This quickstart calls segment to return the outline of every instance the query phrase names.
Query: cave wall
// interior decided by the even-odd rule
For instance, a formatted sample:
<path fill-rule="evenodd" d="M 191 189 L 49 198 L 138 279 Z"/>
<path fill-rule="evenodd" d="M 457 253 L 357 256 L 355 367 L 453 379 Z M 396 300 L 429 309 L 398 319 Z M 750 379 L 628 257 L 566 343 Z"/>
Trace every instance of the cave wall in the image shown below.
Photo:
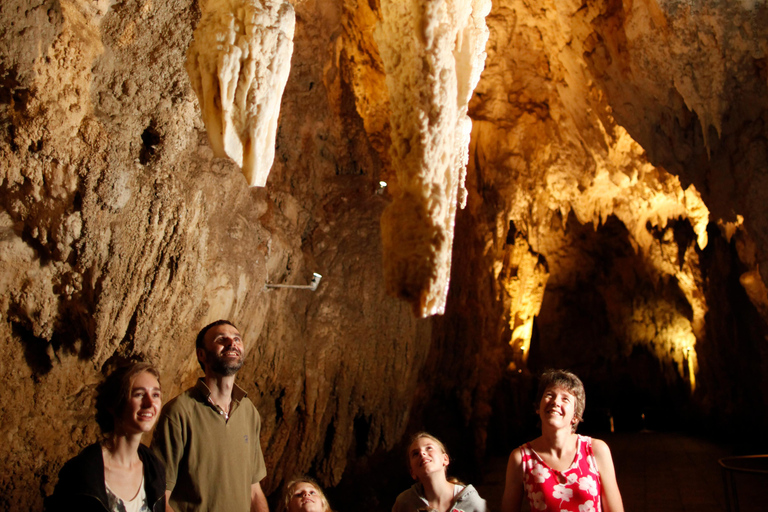
<path fill-rule="evenodd" d="M 522 430 L 531 405 L 524 400 L 533 372 L 546 365 L 572 366 L 597 385 L 610 384 L 623 367 L 636 373 L 627 383 L 659 394 L 674 388 L 691 412 L 727 425 L 746 415 L 752 399 L 765 405 L 765 322 L 768 315 L 765 209 L 766 8 L 763 2 L 673 1 L 495 2 L 486 20 L 490 33 L 485 68 L 468 108 L 472 122 L 465 209 L 457 211 L 451 284 L 444 317 L 417 321 L 409 306 L 385 295 L 379 220 L 398 184 L 390 153 L 390 111 L 385 72 L 374 35 L 381 11 L 378 2 L 297 0 L 294 52 L 282 102 L 273 167 L 265 188 L 250 189 L 235 163 L 214 157 L 183 62 L 201 11 L 196 1 L 5 0 L 0 7 L 0 327 L 0 432 L 3 436 L 0 507 L 38 510 L 63 462 L 97 437 L 90 398 L 103 373 L 123 359 L 147 358 L 160 366 L 165 397 L 172 397 L 199 375 L 191 341 L 201 325 L 223 316 L 234 320 L 244 333 L 249 355 L 240 379 L 263 414 L 268 493 L 296 473 L 311 472 L 328 486 L 350 477 L 344 468 L 365 471 L 397 446 L 406 430 L 433 426 L 453 444 L 473 440 L 463 459 L 471 468 L 485 453 L 489 436 Z M 264 283 L 307 284 L 314 271 L 324 276 L 317 291 L 264 289 Z M 768 425 L 765 413 L 753 424 Z"/>
<path fill-rule="evenodd" d="M 378 221 L 386 202 L 378 190 L 378 159 L 355 117 L 349 115 L 348 85 L 334 78 L 332 27 L 339 25 L 340 6 L 304 2 L 298 12 L 298 34 L 269 187 L 250 190 L 236 165 L 213 156 L 184 67 L 184 55 L 200 12 L 195 2 L 18 2 L 2 4 L 2 195 L 2 347 L 2 430 L 5 442 L 0 508 L 40 509 L 43 495 L 51 493 L 60 464 L 97 438 L 92 405 L 92 392 L 105 371 L 124 359 L 147 358 L 160 366 L 165 397 L 171 398 L 199 375 L 193 347 L 194 334 L 206 323 L 220 317 L 231 318 L 245 334 L 248 356 L 240 380 L 261 410 L 269 476 L 264 489 L 274 491 L 285 478 L 312 470 L 326 485 L 339 481 L 351 447 L 361 446 L 362 453 L 395 444 L 407 424 L 410 398 L 429 343 L 429 322 L 416 322 L 408 306 L 383 294 Z M 307 284 L 314 271 L 324 275 L 318 291 L 265 289 L 264 283 Z"/>

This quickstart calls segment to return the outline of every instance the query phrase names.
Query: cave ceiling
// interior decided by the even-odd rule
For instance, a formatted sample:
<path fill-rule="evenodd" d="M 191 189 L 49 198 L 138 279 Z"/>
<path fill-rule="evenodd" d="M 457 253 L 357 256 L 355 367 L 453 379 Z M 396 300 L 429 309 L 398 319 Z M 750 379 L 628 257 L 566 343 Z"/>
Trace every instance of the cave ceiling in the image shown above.
<path fill-rule="evenodd" d="M 436 388 L 453 389 L 460 414 L 481 446 L 491 417 L 493 391 L 508 374 L 525 373 L 531 358 L 588 369 L 582 353 L 606 352 L 606 365 L 644 350 L 661 362 L 667 375 L 700 394 L 726 378 L 724 364 L 740 364 L 713 342 L 714 332 L 760 339 L 759 329 L 734 325 L 717 289 L 744 294 L 743 317 L 760 326 L 768 319 L 768 172 L 768 8 L 763 1 L 590 0 L 398 2 L 390 0 L 298 0 L 269 3 L 268 30 L 256 32 L 267 50 L 249 63 L 265 77 L 250 89 L 251 103 L 212 122 L 201 83 L 213 75 L 209 45 L 193 46 L 209 8 L 227 2 L 131 0 L 5 0 L 0 7 L 0 332 L 1 432 L 4 438 L 0 507 L 14 503 L 39 510 L 61 464 L 97 436 L 90 397 L 103 372 L 127 358 L 148 358 L 161 368 L 164 395 L 171 398 L 198 376 L 191 339 L 203 324 L 222 317 L 233 319 L 246 336 L 247 363 L 239 378 L 262 413 L 268 493 L 295 474 L 311 471 L 326 485 L 339 483 L 350 460 L 393 449 Z M 757 369 L 768 366 L 766 349 L 738 343 L 728 350 L 745 351 Z M 265 283 L 307 285 L 316 271 L 324 277 L 316 291 L 266 288 Z M 234 128 L 221 140 L 210 132 L 223 119 Z M 729 397 L 714 393 L 701 402 L 712 409 Z"/>

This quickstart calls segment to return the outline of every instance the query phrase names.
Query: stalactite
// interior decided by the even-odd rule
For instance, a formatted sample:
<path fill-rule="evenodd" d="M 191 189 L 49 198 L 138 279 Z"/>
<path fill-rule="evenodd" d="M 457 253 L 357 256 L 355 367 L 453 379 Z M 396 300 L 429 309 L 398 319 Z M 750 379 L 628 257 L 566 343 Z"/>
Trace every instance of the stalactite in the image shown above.
<path fill-rule="evenodd" d="M 487 0 L 408 2 L 384 0 L 381 5 L 382 21 L 375 34 L 387 76 L 391 108 L 392 164 L 398 175 L 394 203 L 385 211 L 381 223 L 384 248 L 385 272 L 388 291 L 411 302 L 416 314 L 423 317 L 444 312 L 449 283 L 454 224 L 457 203 L 464 204 L 466 192 L 464 186 L 471 122 L 467 114 L 468 103 L 484 65 L 488 31 L 484 21 L 492 4 Z"/>
<path fill-rule="evenodd" d="M 294 9 L 288 1 L 232 0 L 209 0 L 201 3 L 202 16 L 187 54 L 186 68 L 200 104 L 203 118 L 214 154 L 220 157 L 229 157 L 239 165 L 250 186 L 265 186 L 274 158 L 277 124 L 281 99 L 289 75 L 295 23 Z"/>

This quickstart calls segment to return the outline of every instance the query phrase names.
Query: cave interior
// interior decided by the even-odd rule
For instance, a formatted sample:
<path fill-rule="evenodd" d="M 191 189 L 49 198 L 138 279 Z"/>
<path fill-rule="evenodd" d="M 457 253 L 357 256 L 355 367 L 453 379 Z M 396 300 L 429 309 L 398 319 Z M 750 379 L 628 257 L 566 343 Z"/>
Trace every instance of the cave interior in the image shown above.
<path fill-rule="evenodd" d="M 457 477 L 482 483 L 488 459 L 502 457 L 538 432 L 533 407 L 537 376 L 546 368 L 570 368 L 585 382 L 588 400 L 582 432 L 603 436 L 612 432 L 670 431 L 711 439 L 736 454 L 768 453 L 768 217 L 768 6 L 764 1 L 602 0 L 450 0 L 420 3 L 391 0 L 173 0 L 4 0 L 0 6 L 0 356 L 1 510 L 41 510 L 63 463 L 99 436 L 93 416 L 93 391 L 106 373 L 125 361 L 148 360 L 160 367 L 165 398 L 173 397 L 200 376 L 192 342 L 201 325 L 227 317 L 244 332 L 248 358 L 237 378 L 260 411 L 268 476 L 262 484 L 274 508 L 284 482 L 301 473 L 318 478 L 338 510 L 355 510 L 365 495 L 371 510 L 389 510 L 396 494 L 411 484 L 403 463 L 404 445 L 412 432 L 430 430 L 450 447 Z M 234 50 L 216 42 L 215 13 L 227 8 L 267 10 L 271 21 L 246 33 L 256 33 L 240 63 L 255 70 L 244 90 L 212 96 L 205 81 L 243 85 L 243 70 L 221 67 L 220 53 Z M 323 276 L 318 286 L 307 289 L 314 272 Z"/>

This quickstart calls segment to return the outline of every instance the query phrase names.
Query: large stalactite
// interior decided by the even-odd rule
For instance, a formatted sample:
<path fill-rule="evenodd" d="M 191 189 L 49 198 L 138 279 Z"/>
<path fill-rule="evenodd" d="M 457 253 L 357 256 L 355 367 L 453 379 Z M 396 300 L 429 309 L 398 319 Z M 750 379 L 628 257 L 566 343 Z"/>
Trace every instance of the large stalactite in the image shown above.
<path fill-rule="evenodd" d="M 423 317 L 444 312 L 448 294 L 456 208 L 466 203 L 465 178 L 471 122 L 467 114 L 468 104 L 483 68 L 488 33 L 484 20 L 490 8 L 490 0 L 406 2 L 383 0 L 381 13 L 382 20 L 376 33 L 376 40 L 386 74 L 390 108 L 391 164 L 397 175 L 393 202 L 382 215 L 382 227 L 385 273 L 388 288 L 392 294 L 410 301 L 416 315 Z"/>
<path fill-rule="evenodd" d="M 289 75 L 295 25 L 294 9 L 290 3 L 249 0 L 222 1 L 210 0 L 201 2 L 201 19 L 195 31 L 194 40 L 188 49 L 186 65 L 192 86 L 197 96 L 213 151 L 219 157 L 229 157 L 240 166 L 249 186 L 265 186 L 274 158 L 274 148 L 278 121 L 280 101 Z"/>

